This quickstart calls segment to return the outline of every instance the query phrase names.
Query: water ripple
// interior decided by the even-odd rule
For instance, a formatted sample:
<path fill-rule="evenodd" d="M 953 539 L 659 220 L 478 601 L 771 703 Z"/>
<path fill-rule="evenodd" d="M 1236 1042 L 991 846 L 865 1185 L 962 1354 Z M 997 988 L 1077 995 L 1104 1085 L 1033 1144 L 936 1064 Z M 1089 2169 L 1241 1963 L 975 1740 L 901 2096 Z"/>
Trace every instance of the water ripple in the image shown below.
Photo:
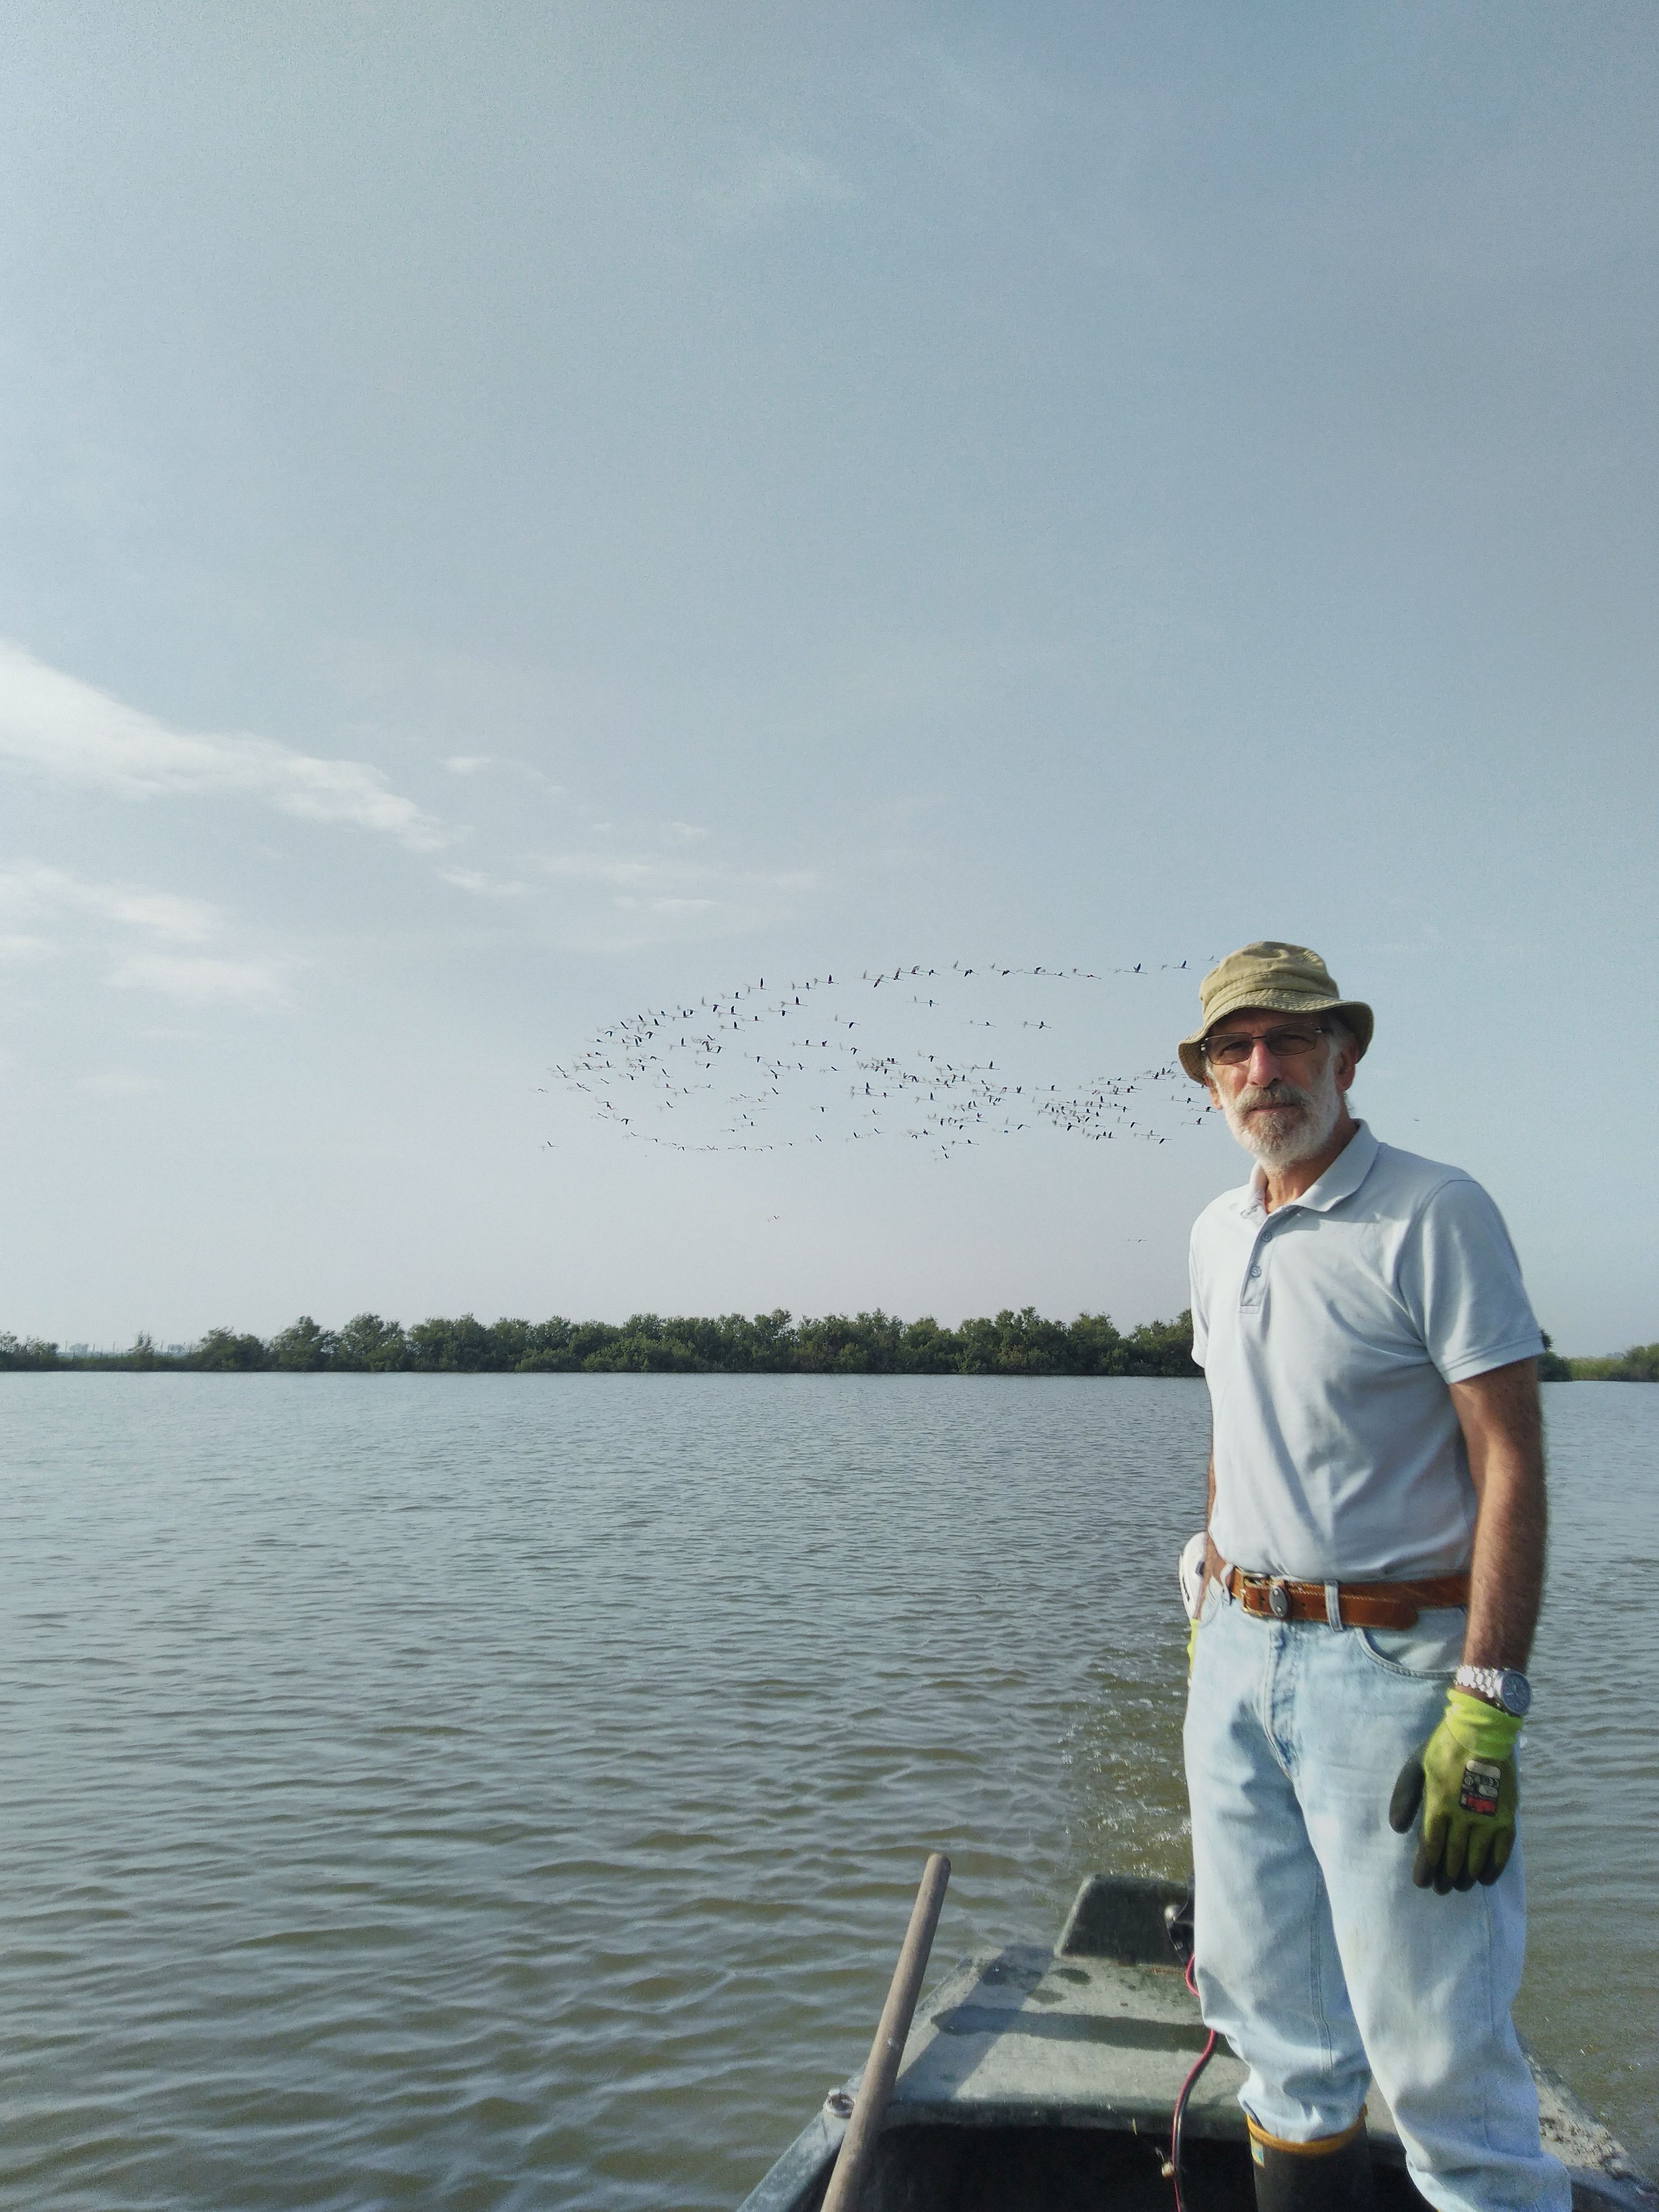
<path fill-rule="evenodd" d="M 129 2207 L 726 2207 L 738 2200 L 830 2084 L 861 2059 L 924 1850 L 942 1845 L 956 1863 L 938 1955 L 1052 1936 L 1080 1874 L 1098 1864 L 1176 1870 L 1186 1850 L 1177 1747 L 1183 1666 L 1171 1562 L 1200 1503 L 1207 1424 L 1201 1384 L 798 1378 L 10 1376 L 0 1392 L 0 1752 L 6 1777 L 0 2037 L 8 2052 L 0 2177 L 8 2202 L 105 2212 Z M 1548 1393 L 1556 1478 L 1555 1554 L 1526 1789 L 1534 1932 L 1525 2021 L 1648 2160 L 1658 2155 L 1659 1939 L 1651 1912 L 1659 1759 L 1651 1746 L 1659 1391 L 1575 1385 Z M 1607 1594 L 1616 1562 L 1621 1595 L 1620 1667 L 1607 1669 Z"/>

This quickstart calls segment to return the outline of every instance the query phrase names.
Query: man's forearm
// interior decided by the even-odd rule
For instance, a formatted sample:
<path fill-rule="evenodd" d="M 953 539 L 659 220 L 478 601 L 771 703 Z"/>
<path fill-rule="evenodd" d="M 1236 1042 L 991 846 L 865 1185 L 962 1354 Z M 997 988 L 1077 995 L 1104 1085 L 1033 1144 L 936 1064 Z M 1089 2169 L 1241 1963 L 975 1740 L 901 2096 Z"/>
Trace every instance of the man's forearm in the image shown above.
<path fill-rule="evenodd" d="M 1547 1515 L 1542 1442 L 1534 1363 L 1528 1359 L 1450 1387 L 1464 1437 L 1478 1503 L 1471 1566 L 1471 1589 L 1463 1656 L 1469 1666 L 1526 1668 L 1543 1590 Z"/>
<path fill-rule="evenodd" d="M 1545 1553 L 1545 1507 L 1540 1469 L 1512 1466 L 1489 1469 L 1477 1524 L 1472 1559 L 1470 1601 L 1463 1656 L 1467 1665 L 1526 1669 L 1541 1601 Z"/>

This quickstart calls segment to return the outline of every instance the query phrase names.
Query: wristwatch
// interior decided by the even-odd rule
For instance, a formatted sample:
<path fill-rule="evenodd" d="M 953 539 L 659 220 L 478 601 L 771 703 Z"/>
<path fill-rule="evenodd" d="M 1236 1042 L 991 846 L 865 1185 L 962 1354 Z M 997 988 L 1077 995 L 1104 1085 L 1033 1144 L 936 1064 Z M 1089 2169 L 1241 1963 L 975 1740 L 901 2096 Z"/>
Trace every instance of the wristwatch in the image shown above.
<path fill-rule="evenodd" d="M 1518 1669 L 1461 1665 L 1456 1671 L 1454 1686 L 1470 1692 L 1516 1718 L 1525 1717 L 1530 1708 L 1533 1692 L 1527 1677 Z"/>

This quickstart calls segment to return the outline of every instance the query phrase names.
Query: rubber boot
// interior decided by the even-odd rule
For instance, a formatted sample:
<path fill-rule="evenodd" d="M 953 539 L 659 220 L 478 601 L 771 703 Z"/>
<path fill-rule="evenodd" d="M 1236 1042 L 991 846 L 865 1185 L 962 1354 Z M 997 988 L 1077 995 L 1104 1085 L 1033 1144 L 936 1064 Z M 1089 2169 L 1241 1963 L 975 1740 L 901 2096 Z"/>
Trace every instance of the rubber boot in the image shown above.
<path fill-rule="evenodd" d="M 1257 2212 L 1370 2212 L 1373 2184 L 1364 2112 L 1351 2127 L 1338 2135 L 1307 2142 L 1290 2142 L 1259 2130 L 1253 2118 L 1249 2122 Z"/>

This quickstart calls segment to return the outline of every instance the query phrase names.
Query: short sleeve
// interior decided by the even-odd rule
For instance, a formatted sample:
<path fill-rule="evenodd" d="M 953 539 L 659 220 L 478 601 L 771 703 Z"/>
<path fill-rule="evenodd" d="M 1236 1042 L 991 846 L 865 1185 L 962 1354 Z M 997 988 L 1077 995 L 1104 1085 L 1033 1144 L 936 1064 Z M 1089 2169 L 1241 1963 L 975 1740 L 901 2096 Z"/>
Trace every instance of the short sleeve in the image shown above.
<path fill-rule="evenodd" d="M 1207 1335 L 1207 1317 L 1205 1305 L 1204 1291 L 1197 1260 L 1197 1231 L 1195 1227 L 1189 1242 L 1189 1291 L 1193 1336 L 1191 1357 L 1194 1364 L 1202 1369 L 1206 1364 Z"/>
<path fill-rule="evenodd" d="M 1544 1347 L 1503 1218 L 1488 1194 L 1470 1178 L 1460 1176 L 1437 1187 L 1425 1204 L 1401 1247 L 1399 1288 L 1434 1364 L 1447 1384 L 1466 1380 L 1495 1368 L 1540 1354 Z"/>

